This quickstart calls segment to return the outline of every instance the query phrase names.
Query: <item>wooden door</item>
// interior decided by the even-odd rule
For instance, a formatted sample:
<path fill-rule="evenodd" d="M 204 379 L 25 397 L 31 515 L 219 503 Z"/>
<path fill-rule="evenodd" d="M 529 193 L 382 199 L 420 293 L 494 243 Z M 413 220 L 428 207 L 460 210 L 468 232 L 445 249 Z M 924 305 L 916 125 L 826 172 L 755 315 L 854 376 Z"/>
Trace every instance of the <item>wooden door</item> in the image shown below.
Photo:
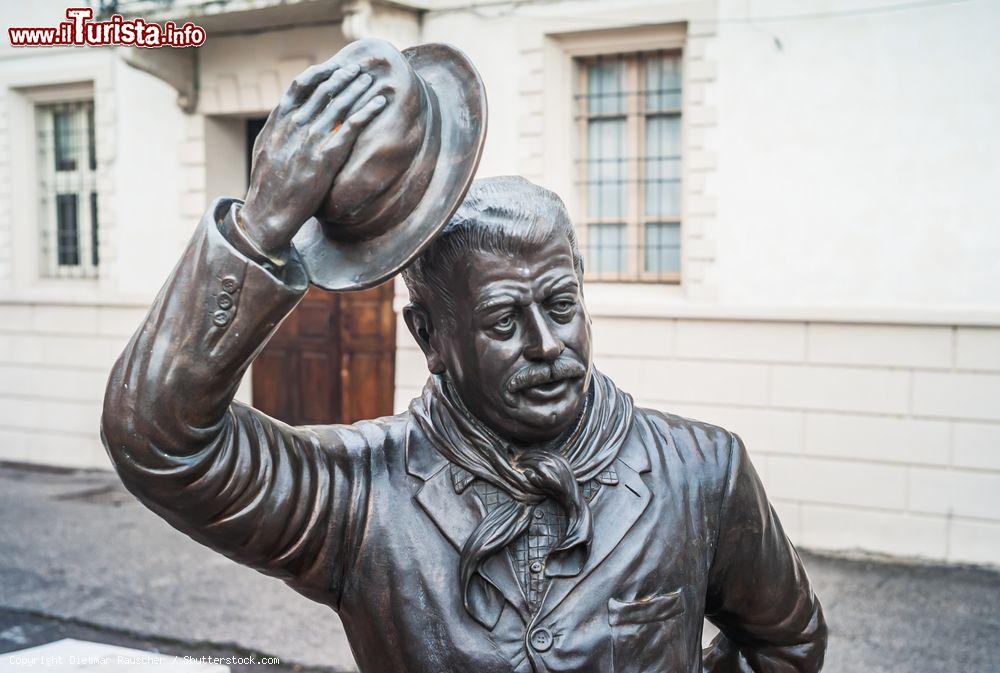
<path fill-rule="evenodd" d="M 394 287 L 392 280 L 365 292 L 339 293 L 339 308 L 341 357 L 340 382 L 341 422 L 347 423 L 392 414 L 394 397 L 395 315 L 392 308 Z"/>
<path fill-rule="evenodd" d="M 392 308 L 393 283 L 389 281 L 378 287 L 362 292 L 334 293 L 311 287 L 302 301 L 283 323 L 252 366 L 253 405 L 267 414 L 293 425 L 347 423 L 392 414 L 394 392 L 395 318 Z"/>
<path fill-rule="evenodd" d="M 394 397 L 395 317 L 392 307 L 393 285 L 391 280 L 378 287 L 363 292 L 333 293 L 311 286 L 302 301 L 283 323 L 252 366 L 252 393 L 254 406 L 269 415 L 293 425 L 347 423 L 392 414 Z M 267 119 L 247 119 L 246 129 L 247 179 L 249 175 L 253 142 Z"/>

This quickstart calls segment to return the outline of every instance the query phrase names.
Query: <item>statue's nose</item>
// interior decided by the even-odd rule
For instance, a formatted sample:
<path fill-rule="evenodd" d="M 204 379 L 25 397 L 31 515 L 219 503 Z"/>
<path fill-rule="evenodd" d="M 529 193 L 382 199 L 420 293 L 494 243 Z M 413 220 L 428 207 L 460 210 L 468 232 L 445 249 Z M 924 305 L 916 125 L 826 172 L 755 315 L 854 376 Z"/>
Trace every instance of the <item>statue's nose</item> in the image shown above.
<path fill-rule="evenodd" d="M 563 343 L 555 333 L 549 320 L 537 306 L 533 306 L 527 311 L 526 332 L 526 342 L 524 350 L 525 357 L 530 360 L 543 361 L 551 361 L 560 356 L 565 348 Z"/>

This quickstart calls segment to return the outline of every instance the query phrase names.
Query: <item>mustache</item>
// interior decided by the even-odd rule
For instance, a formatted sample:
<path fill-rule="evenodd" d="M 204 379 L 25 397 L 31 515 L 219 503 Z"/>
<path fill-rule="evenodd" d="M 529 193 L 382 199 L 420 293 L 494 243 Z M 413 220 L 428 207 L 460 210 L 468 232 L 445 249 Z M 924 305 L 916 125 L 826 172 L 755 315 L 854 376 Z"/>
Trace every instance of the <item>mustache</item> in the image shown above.
<path fill-rule="evenodd" d="M 585 366 L 574 358 L 566 356 L 561 356 L 550 363 L 540 363 L 527 365 L 511 376 L 507 384 L 508 392 L 515 393 L 525 388 L 550 383 L 569 378 L 581 378 L 586 374 L 587 370 Z"/>

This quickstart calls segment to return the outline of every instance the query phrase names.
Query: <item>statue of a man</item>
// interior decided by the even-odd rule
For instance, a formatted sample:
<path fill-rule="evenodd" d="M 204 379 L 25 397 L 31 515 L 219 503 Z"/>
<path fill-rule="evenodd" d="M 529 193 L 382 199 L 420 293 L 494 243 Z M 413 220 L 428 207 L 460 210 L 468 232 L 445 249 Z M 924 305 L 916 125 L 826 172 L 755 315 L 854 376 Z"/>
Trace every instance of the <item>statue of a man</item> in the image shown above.
<path fill-rule="evenodd" d="M 724 429 L 633 405 L 632 398 L 592 366 L 591 321 L 584 302 L 581 254 L 565 206 L 555 194 L 517 177 L 477 181 L 445 228 L 403 272 L 411 298 L 403 317 L 426 358 L 431 377 L 406 413 L 349 425 L 291 427 L 233 400 L 241 375 L 308 287 L 307 273 L 292 239 L 329 194 L 333 177 L 348 161 L 358 135 L 392 104 L 382 95 L 361 99 L 372 81 L 358 67 L 330 62 L 300 75 L 271 117 L 256 151 L 246 203 L 218 200 L 205 215 L 186 251 L 111 374 L 102 424 L 104 442 L 126 487 L 159 515 L 201 543 L 272 576 L 339 612 L 360 671 L 421 673 L 554 672 L 814 672 L 822 666 L 827 628 L 803 567 L 772 509 L 740 439 Z M 704 617 L 722 631 L 709 650 L 700 649 Z"/>

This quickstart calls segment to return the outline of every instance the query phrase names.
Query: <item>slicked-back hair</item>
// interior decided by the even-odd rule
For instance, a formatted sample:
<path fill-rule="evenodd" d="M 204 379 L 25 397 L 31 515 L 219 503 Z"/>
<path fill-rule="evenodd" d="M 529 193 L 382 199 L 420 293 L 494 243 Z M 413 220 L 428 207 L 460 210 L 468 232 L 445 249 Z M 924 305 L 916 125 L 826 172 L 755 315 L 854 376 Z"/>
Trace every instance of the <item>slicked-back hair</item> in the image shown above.
<path fill-rule="evenodd" d="M 578 282 L 583 283 L 583 263 L 574 229 L 565 205 L 558 195 L 519 176 L 503 176 L 476 180 L 458 210 L 438 236 L 402 273 L 412 303 L 430 312 L 432 304 L 441 309 L 442 317 L 453 327 L 454 314 L 453 288 L 449 287 L 449 272 L 472 252 L 483 252 L 517 257 L 557 236 L 565 237 L 570 246 Z"/>

